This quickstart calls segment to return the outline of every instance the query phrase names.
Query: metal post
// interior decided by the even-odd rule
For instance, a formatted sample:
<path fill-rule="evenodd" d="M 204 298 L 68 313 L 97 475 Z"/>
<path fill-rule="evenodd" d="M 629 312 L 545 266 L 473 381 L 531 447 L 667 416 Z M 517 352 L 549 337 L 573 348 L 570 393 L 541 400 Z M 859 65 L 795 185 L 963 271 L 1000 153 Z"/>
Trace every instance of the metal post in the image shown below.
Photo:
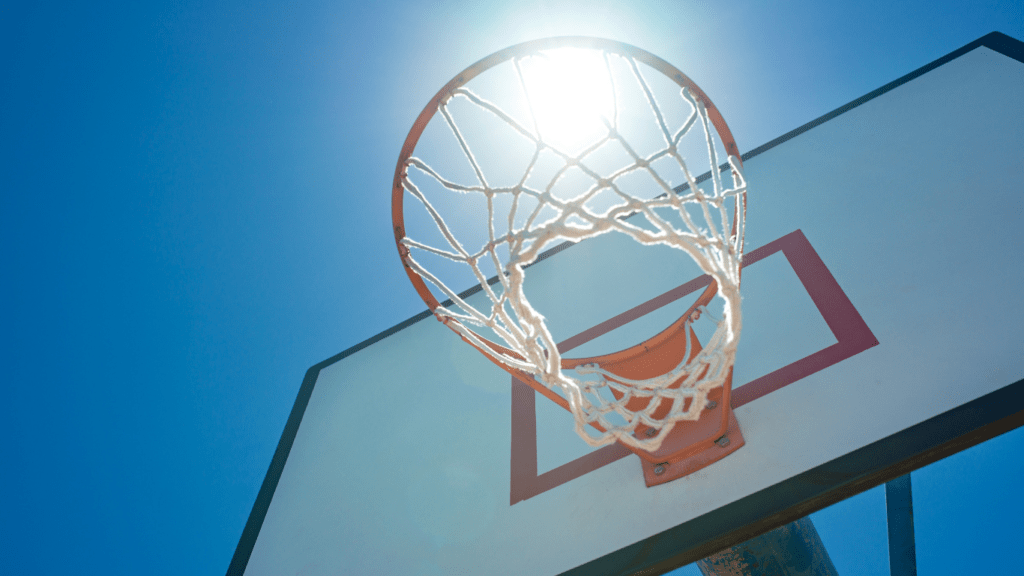
<path fill-rule="evenodd" d="M 917 572 L 916 561 L 911 480 L 908 474 L 886 483 L 886 500 L 890 572 L 890 576 L 916 576 Z"/>
<path fill-rule="evenodd" d="M 828 555 L 826 550 L 809 517 L 804 518 L 698 561 L 697 565 L 704 576 L 835 576 L 837 572 Z"/>

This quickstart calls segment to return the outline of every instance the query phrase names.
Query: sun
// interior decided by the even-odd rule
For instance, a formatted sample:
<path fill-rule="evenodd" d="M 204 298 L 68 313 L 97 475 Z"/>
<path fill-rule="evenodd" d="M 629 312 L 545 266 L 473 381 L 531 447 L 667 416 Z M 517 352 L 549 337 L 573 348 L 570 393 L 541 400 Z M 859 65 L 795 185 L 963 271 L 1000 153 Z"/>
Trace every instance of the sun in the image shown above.
<path fill-rule="evenodd" d="M 615 106 L 614 91 L 608 67 L 600 52 L 593 50 L 565 48 L 545 52 L 523 62 L 523 79 L 539 135 L 545 143 L 573 155 L 607 134 L 607 126 L 614 124 Z"/>

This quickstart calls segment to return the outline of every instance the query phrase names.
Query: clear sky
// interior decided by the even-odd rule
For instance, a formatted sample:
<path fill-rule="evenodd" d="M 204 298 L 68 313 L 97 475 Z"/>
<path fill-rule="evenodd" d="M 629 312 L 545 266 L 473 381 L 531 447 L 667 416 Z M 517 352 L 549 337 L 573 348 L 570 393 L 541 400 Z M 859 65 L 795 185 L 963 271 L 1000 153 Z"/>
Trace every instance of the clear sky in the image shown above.
<path fill-rule="evenodd" d="M 1020 2 L 698 2 L 670 1 L 365 2 L 163 1 L 114 3 L 6 2 L 0 9 L 0 153 L 0 253 L 2 257 L 4 401 L 0 410 L 0 572 L 7 574 L 223 574 L 231 557 L 307 368 L 422 311 L 394 252 L 390 215 L 390 180 L 404 135 L 427 100 L 449 77 L 484 55 L 526 39 L 573 34 L 600 36 L 632 43 L 668 60 L 696 80 L 722 110 L 742 151 L 752 149 L 994 30 L 1024 40 L 1024 9 Z M 1021 433 L 945 467 L 940 484 L 1021 475 Z M 977 508 L 1005 507 L 999 486 L 968 494 Z M 963 490 L 936 499 L 963 500 Z M 877 505 L 877 491 L 858 497 Z M 1024 533 L 1008 524 L 1002 534 Z"/>

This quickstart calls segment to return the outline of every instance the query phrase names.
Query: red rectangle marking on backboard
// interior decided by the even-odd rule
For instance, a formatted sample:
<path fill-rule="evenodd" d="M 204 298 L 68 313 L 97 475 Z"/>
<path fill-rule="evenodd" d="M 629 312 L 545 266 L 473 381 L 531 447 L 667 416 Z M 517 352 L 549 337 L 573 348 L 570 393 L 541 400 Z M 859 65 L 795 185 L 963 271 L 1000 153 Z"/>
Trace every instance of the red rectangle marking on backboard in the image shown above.
<path fill-rule="evenodd" d="M 769 243 L 744 255 L 743 267 L 747 267 L 777 252 L 782 252 L 836 339 L 836 343 L 735 388 L 732 394 L 733 407 L 737 408 L 828 367 L 843 361 L 879 343 L 854 306 L 800 229 Z M 538 474 L 537 455 L 536 392 L 529 386 L 512 377 L 512 403 L 510 505 L 523 501 L 600 468 L 632 453 L 618 443 L 603 447 L 542 474 Z M 702 288 L 708 285 L 710 278 L 703 275 L 567 339 L 559 344 L 559 351 L 566 352 Z"/>

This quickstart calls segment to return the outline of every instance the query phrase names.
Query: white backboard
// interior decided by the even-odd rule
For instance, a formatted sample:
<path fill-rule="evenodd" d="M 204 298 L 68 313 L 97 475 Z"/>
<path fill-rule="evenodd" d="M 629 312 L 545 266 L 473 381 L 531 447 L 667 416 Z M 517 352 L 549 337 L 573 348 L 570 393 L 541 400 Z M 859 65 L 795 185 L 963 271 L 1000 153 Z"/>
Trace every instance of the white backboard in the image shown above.
<path fill-rule="evenodd" d="M 1024 312 L 1019 297 L 1024 281 L 1024 123 L 1024 48 L 1016 41 L 994 33 L 744 156 L 750 203 L 743 287 L 744 330 L 735 368 L 733 405 L 747 445 L 692 476 L 647 489 L 637 457 L 616 446 L 591 450 L 573 432 L 570 414 L 511 378 L 425 313 L 310 369 L 228 574 L 265 575 L 304 574 L 624 574 L 672 569 L 812 512 L 1020 424 L 1024 367 L 1020 333 Z M 536 307 L 551 317 L 572 357 L 610 350 L 657 330 L 700 284 L 680 275 L 664 251 L 641 247 L 622 237 L 604 236 L 558 251 L 529 269 L 530 281 L 541 287 Z M 546 293 L 573 302 L 545 311 Z"/>

